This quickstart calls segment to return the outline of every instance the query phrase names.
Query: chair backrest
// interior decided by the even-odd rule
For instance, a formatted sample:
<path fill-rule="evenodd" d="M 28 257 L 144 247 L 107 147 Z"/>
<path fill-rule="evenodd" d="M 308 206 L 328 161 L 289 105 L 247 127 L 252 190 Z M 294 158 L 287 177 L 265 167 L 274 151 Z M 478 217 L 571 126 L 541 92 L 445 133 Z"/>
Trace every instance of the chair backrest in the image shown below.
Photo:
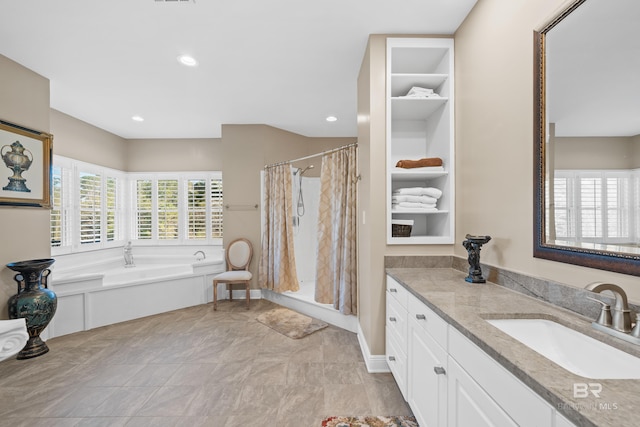
<path fill-rule="evenodd" d="M 247 270 L 252 258 L 253 250 L 251 243 L 246 238 L 240 238 L 231 242 L 228 246 L 226 252 L 226 261 L 228 270 Z"/>

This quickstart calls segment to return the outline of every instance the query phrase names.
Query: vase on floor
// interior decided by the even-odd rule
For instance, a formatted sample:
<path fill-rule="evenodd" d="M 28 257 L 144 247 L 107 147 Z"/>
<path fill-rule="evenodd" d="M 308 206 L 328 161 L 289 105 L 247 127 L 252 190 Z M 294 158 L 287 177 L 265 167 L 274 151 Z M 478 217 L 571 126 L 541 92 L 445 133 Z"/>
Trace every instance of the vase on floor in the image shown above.
<path fill-rule="evenodd" d="M 17 354 L 17 359 L 27 359 L 39 356 L 48 352 L 50 348 L 41 340 L 40 335 L 54 316 L 57 306 L 57 298 L 55 293 L 48 288 L 47 281 L 50 272 L 49 267 L 56 261 L 53 259 L 38 259 L 10 263 L 6 266 L 17 273 L 14 278 L 18 285 L 18 293 L 8 299 L 9 319 L 25 318 L 29 339 L 24 348 Z"/>

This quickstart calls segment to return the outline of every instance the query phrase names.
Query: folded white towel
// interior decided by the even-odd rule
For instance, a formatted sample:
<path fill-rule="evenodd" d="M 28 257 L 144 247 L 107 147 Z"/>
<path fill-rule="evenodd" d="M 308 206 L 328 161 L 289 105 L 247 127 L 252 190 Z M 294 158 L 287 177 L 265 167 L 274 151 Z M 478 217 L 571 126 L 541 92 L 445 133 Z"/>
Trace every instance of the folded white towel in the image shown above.
<path fill-rule="evenodd" d="M 393 195 L 392 198 L 392 202 L 404 202 L 427 203 L 431 203 L 435 204 L 438 200 L 435 198 L 430 196 L 426 196 L 400 195 Z"/>
<path fill-rule="evenodd" d="M 393 211 L 398 212 L 415 211 L 419 210 L 423 212 L 437 212 L 438 210 L 437 208 L 433 207 L 426 207 L 418 209 L 419 208 L 410 208 L 404 207 L 394 206 L 392 210 Z"/>
<path fill-rule="evenodd" d="M 409 208 L 415 208 L 419 209 L 424 208 L 434 208 L 436 207 L 436 203 L 426 203 L 404 202 L 399 202 L 397 203 L 392 203 L 392 206 L 402 207 Z"/>
<path fill-rule="evenodd" d="M 417 196 L 424 195 L 432 197 L 439 199 L 442 195 L 442 191 L 436 188 L 430 187 L 410 187 L 408 188 L 400 188 L 394 191 L 392 195 L 412 195 Z"/>

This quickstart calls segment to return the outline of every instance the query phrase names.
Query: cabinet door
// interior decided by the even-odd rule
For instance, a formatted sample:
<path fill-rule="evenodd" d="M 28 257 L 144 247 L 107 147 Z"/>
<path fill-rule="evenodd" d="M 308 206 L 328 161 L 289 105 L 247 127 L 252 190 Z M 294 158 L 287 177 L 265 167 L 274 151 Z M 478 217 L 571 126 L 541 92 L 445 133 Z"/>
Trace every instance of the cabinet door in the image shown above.
<path fill-rule="evenodd" d="M 470 426 L 479 427 L 486 427 L 493 426 L 497 427 L 512 426 L 518 426 L 482 388 L 451 358 L 449 358 L 448 365 L 448 418 L 450 427 L 466 427 Z"/>
<path fill-rule="evenodd" d="M 447 353 L 425 330 L 412 319 L 409 324 L 408 385 L 409 404 L 418 422 L 421 427 L 435 427 L 446 426 L 447 418 Z"/>

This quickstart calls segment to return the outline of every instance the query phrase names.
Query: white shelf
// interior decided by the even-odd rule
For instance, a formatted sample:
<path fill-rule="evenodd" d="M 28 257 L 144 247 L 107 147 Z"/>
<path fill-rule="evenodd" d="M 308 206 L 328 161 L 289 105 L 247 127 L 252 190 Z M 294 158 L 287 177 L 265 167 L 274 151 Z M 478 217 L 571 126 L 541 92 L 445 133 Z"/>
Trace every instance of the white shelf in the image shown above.
<path fill-rule="evenodd" d="M 387 38 L 386 103 L 387 188 L 387 244 L 455 244 L 455 167 L 454 116 L 455 84 L 453 40 L 449 38 L 391 38 Z M 430 211 L 415 209 L 393 210 L 392 205 L 392 191 L 402 187 L 435 187 L 443 192 L 436 205 L 442 210 Z M 395 167 L 396 161 L 404 159 L 416 160 L 422 158 L 442 158 L 443 167 L 402 169 Z M 414 220 L 411 237 L 393 237 L 391 222 L 398 219 Z M 431 89 L 441 96 L 430 98 L 414 98 L 405 96 L 413 86 Z"/>
<path fill-rule="evenodd" d="M 449 173 L 445 170 L 429 171 L 415 171 L 410 169 L 406 170 L 397 170 L 395 167 L 391 173 L 391 177 L 393 182 L 402 182 L 419 181 L 423 181 L 429 179 L 433 179 L 445 176 Z"/>
<path fill-rule="evenodd" d="M 391 215 L 402 214 L 407 214 L 414 215 L 418 214 L 421 215 L 442 214 L 448 214 L 449 212 L 448 210 L 428 211 L 426 211 L 418 209 L 413 209 L 409 210 L 409 209 L 398 211 L 400 210 L 394 210 L 392 209 L 391 213 L 393 214 Z"/>
<path fill-rule="evenodd" d="M 417 98 L 391 97 L 391 105 L 392 111 L 391 116 L 392 120 L 425 120 L 438 109 L 446 104 L 449 99 L 444 97 L 434 98 Z"/>

